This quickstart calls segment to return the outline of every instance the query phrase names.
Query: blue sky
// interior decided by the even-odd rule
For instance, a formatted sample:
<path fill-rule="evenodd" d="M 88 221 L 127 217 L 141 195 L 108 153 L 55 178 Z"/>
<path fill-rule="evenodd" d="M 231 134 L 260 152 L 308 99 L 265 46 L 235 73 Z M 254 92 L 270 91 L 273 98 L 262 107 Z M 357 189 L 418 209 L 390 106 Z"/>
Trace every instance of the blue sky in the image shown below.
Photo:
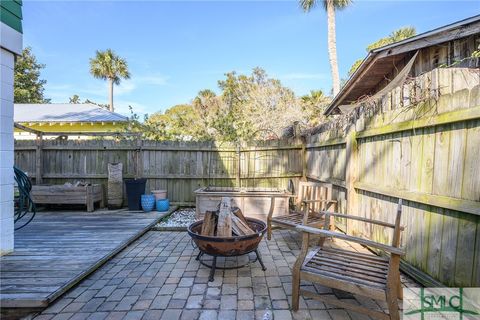
<path fill-rule="evenodd" d="M 47 65 L 41 75 L 47 82 L 45 94 L 55 102 L 68 102 L 68 98 L 74 94 L 102 103 L 108 103 L 106 83 L 89 75 L 89 60 L 97 49 L 111 48 L 128 61 L 132 77 L 115 88 L 115 105 L 118 112 L 127 114 L 129 104 L 140 114 L 156 112 L 177 104 L 190 102 L 199 90 L 209 88 L 218 92 L 217 82 L 227 72 L 234 70 L 241 73 L 248 73 L 256 66 L 264 68 L 268 74 L 279 79 L 300 96 L 316 88 L 330 93 L 331 85 L 327 48 L 326 16 L 321 6 L 306 15 L 299 9 L 296 1 L 212 1 L 208 2 L 200 1 L 107 1 L 24 1 L 24 46 L 31 46 L 39 61 Z M 371 1 L 357 0 L 348 8 L 337 13 L 337 43 L 340 73 L 344 78 L 354 60 L 366 56 L 365 46 L 403 26 L 414 26 L 420 33 L 480 13 L 480 1 Z"/>

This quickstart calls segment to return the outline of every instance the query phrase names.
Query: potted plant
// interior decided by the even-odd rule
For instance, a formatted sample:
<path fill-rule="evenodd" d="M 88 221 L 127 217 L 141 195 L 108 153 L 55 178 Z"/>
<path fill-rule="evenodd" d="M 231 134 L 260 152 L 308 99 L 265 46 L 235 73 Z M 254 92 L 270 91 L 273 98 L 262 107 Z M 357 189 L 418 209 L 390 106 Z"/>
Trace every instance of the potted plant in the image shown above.
<path fill-rule="evenodd" d="M 128 205 L 128 209 L 131 211 L 139 211 L 141 208 L 141 197 L 145 192 L 146 183 L 147 179 L 143 178 L 137 178 L 133 179 L 126 179 L 125 181 L 127 197 Z"/>

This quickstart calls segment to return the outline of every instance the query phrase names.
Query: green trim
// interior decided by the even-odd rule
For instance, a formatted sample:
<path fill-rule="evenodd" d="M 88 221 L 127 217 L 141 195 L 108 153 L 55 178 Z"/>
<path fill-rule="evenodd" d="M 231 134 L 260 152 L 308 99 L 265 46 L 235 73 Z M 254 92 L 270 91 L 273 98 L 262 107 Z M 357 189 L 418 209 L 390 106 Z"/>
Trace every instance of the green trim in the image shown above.
<path fill-rule="evenodd" d="M 357 138 L 365 138 L 374 136 L 390 134 L 403 131 L 407 131 L 430 127 L 464 121 L 474 120 L 480 118 L 480 105 L 475 107 L 462 109 L 449 112 L 441 113 L 432 117 L 426 117 L 421 119 L 405 121 L 404 122 L 394 123 L 380 127 L 366 130 L 357 133 Z"/>
<path fill-rule="evenodd" d="M 344 137 L 340 138 L 331 139 L 326 141 L 320 142 L 311 143 L 306 145 L 306 149 L 310 149 L 317 148 L 332 146 L 337 145 L 346 144 L 346 138 Z"/>
<path fill-rule="evenodd" d="M 22 24 L 22 17 L 21 2 L 13 0 L 0 0 L 0 21 L 8 26 L 21 33 L 23 33 Z"/>
<path fill-rule="evenodd" d="M 2 8 L 1 7 L 0 18 L 0 22 L 2 22 L 12 28 L 21 33 L 23 32 L 22 28 L 22 24 L 20 19 L 8 11 Z"/>
<path fill-rule="evenodd" d="M 480 215 L 480 202 L 478 201 L 467 200 L 445 196 L 440 196 L 422 192 L 403 190 L 387 187 L 382 187 L 366 183 L 358 182 L 354 183 L 355 190 L 357 189 L 382 195 L 384 195 L 407 200 L 423 204 L 464 212 L 476 215 Z"/>
<path fill-rule="evenodd" d="M 22 14 L 21 5 L 12 0 L 1 0 L 0 2 L 0 6 L 4 9 L 5 9 L 17 17 L 21 19 L 22 19 Z"/>

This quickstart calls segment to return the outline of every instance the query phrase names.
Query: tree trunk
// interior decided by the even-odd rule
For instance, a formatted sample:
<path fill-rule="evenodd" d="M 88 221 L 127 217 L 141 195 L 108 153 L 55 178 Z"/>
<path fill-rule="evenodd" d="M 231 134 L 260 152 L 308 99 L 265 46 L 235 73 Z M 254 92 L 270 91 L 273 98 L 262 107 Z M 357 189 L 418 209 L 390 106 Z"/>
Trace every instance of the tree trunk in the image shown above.
<path fill-rule="evenodd" d="M 109 99 L 110 103 L 109 104 L 109 110 L 112 112 L 114 112 L 113 99 L 113 88 L 114 84 L 112 79 L 109 79 Z"/>
<path fill-rule="evenodd" d="M 327 13 L 328 35 L 328 46 L 329 60 L 331 68 L 332 79 L 333 89 L 333 95 L 336 96 L 340 90 L 340 82 L 338 68 L 337 55 L 336 46 L 335 15 L 334 0 L 327 0 Z"/>

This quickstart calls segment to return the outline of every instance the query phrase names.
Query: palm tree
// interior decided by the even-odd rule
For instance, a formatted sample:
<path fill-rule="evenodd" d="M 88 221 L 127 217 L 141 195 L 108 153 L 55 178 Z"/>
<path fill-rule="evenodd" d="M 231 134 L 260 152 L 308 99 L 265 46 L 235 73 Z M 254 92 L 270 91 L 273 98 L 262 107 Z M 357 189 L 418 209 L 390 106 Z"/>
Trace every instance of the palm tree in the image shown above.
<path fill-rule="evenodd" d="M 410 26 L 411 27 L 405 27 L 398 29 L 394 31 L 390 34 L 390 38 L 394 41 L 392 42 L 396 42 L 415 36 L 416 34 L 416 30 L 415 28 Z"/>
<path fill-rule="evenodd" d="M 302 102 L 314 106 L 319 106 L 324 105 L 329 102 L 330 98 L 324 94 L 322 90 L 311 90 L 310 93 L 301 97 Z"/>
<path fill-rule="evenodd" d="M 367 52 L 399 41 L 412 37 L 416 35 L 416 29 L 413 27 L 404 27 L 393 31 L 386 37 L 382 38 L 371 44 L 367 47 Z"/>
<path fill-rule="evenodd" d="M 309 126 L 314 127 L 320 124 L 325 121 L 325 117 L 323 115 L 326 106 L 327 106 L 331 99 L 327 96 L 320 90 L 311 90 L 309 94 L 305 95 L 300 98 L 300 104 L 307 119 Z"/>
<path fill-rule="evenodd" d="M 207 111 L 208 108 L 211 107 L 212 102 L 216 97 L 216 95 L 212 90 L 206 89 L 199 91 L 198 95 L 194 98 L 193 102 L 193 106 L 202 111 Z"/>
<path fill-rule="evenodd" d="M 69 98 L 69 103 L 74 104 L 79 104 L 81 103 L 79 95 L 75 94 L 73 96 Z"/>
<path fill-rule="evenodd" d="M 335 19 L 335 11 L 344 9 L 346 7 L 351 4 L 352 0 L 324 0 L 322 1 L 327 14 L 328 36 L 328 46 L 329 60 L 331 68 L 332 79 L 333 85 L 333 94 L 334 96 L 339 92 L 340 88 L 340 82 L 337 57 L 336 46 Z M 299 0 L 300 6 L 305 12 L 308 12 L 316 6 L 319 0 Z"/>
<path fill-rule="evenodd" d="M 103 51 L 96 51 L 95 58 L 90 58 L 90 72 L 94 77 L 99 79 L 108 80 L 109 84 L 109 100 L 110 98 L 109 110 L 113 112 L 114 111 L 113 100 L 113 88 L 114 84 L 119 85 L 122 79 L 129 79 L 130 77 L 126 60 L 116 55 L 114 51 L 110 49 Z"/>
<path fill-rule="evenodd" d="M 416 29 L 413 27 L 405 27 L 392 31 L 389 36 L 382 38 L 371 44 L 366 48 L 367 52 L 402 40 L 412 37 L 416 35 Z M 359 67 L 363 61 L 363 59 L 359 59 L 354 62 L 348 73 L 349 76 L 352 76 Z"/>

